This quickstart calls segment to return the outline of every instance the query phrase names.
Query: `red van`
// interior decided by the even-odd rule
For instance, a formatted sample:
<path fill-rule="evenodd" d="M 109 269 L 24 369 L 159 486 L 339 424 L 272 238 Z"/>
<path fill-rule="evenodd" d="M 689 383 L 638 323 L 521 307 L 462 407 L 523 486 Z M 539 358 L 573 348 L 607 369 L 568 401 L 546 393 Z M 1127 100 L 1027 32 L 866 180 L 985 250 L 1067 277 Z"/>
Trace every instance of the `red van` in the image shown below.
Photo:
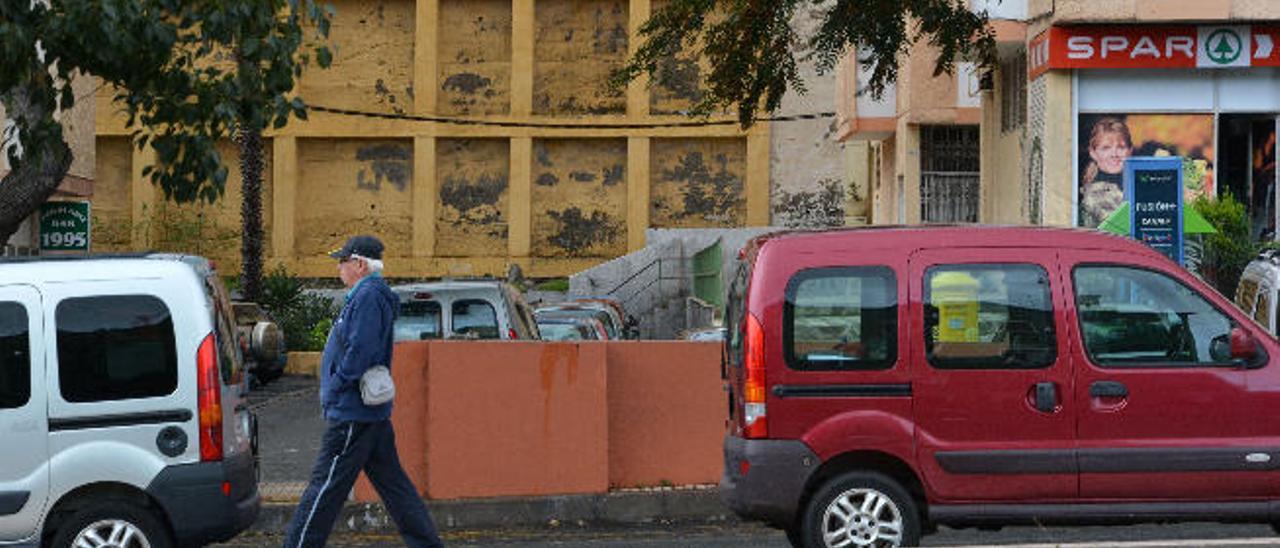
<path fill-rule="evenodd" d="M 1280 420 L 1272 418 L 1280 407 L 1280 344 L 1207 285 L 1155 251 L 1130 240 L 1092 231 L 1044 228 L 949 226 L 875 228 L 767 235 L 748 243 L 729 292 L 726 376 L 731 412 L 720 493 L 736 514 L 785 529 L 793 546 L 912 546 L 937 526 L 994 526 L 1019 523 L 1121 523 L 1186 520 L 1275 523 L 1280 520 Z"/>

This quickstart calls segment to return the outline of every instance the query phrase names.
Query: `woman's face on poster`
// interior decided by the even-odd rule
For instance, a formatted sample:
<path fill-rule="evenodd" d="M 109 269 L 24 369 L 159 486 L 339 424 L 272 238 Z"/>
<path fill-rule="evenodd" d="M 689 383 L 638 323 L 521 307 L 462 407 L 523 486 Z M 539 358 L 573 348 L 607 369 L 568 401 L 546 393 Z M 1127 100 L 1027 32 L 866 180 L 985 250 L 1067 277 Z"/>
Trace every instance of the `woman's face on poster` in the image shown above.
<path fill-rule="evenodd" d="M 1100 171 L 1112 174 L 1118 174 L 1122 172 L 1124 167 L 1124 160 L 1131 155 L 1132 149 L 1125 141 L 1121 135 L 1114 133 L 1101 135 L 1097 145 L 1089 150 L 1090 156 L 1097 165 Z"/>

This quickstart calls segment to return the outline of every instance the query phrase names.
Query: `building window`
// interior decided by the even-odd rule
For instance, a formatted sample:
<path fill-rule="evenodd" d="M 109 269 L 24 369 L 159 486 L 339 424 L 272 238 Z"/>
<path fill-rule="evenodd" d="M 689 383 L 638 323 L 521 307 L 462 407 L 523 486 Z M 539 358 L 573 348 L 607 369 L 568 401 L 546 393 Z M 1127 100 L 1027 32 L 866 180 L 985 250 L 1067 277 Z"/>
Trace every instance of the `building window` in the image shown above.
<path fill-rule="evenodd" d="M 921 218 L 923 222 L 977 222 L 979 206 L 979 127 L 970 125 L 944 125 L 940 126 L 921 126 Z"/>
<path fill-rule="evenodd" d="M 999 64 L 1001 108 L 1001 132 L 1009 132 L 1015 130 L 1025 125 L 1027 108 L 1027 71 L 1025 54 L 1020 54 L 1004 60 Z"/>

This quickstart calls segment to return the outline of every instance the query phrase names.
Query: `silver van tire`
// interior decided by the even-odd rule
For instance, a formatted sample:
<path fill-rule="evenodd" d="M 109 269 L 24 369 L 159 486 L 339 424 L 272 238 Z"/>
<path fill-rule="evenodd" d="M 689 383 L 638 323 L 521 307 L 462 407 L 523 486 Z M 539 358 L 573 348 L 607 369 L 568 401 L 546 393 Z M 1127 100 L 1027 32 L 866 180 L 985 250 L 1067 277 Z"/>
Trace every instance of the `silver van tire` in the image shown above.
<path fill-rule="evenodd" d="M 126 499 L 114 498 L 98 498 L 80 506 L 59 523 L 52 544 L 52 548 L 69 548 L 83 546 L 91 546 L 97 548 L 172 548 L 173 544 L 167 527 L 155 513 Z"/>
<path fill-rule="evenodd" d="M 921 518 L 915 501 L 900 484 L 888 476 L 875 472 L 849 472 L 830 479 L 820 487 L 808 504 L 803 515 L 802 530 L 805 546 L 811 548 L 854 548 L 906 546 L 917 546 L 921 536 Z"/>

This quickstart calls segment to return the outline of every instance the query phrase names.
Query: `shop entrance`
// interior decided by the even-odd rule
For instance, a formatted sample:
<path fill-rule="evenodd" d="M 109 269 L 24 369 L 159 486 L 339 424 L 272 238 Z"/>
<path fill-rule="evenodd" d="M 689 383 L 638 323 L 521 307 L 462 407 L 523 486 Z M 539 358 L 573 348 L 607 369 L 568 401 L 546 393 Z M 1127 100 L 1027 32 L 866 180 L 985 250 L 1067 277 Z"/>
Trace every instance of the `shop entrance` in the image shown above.
<path fill-rule="evenodd" d="M 1219 115 L 1217 148 L 1219 160 L 1217 174 L 1221 192 L 1229 192 L 1244 204 L 1249 218 L 1253 237 L 1255 241 L 1276 239 L 1277 213 L 1276 207 L 1277 179 L 1276 167 L 1277 135 L 1277 115 L 1272 113 L 1260 114 L 1223 114 Z"/>

